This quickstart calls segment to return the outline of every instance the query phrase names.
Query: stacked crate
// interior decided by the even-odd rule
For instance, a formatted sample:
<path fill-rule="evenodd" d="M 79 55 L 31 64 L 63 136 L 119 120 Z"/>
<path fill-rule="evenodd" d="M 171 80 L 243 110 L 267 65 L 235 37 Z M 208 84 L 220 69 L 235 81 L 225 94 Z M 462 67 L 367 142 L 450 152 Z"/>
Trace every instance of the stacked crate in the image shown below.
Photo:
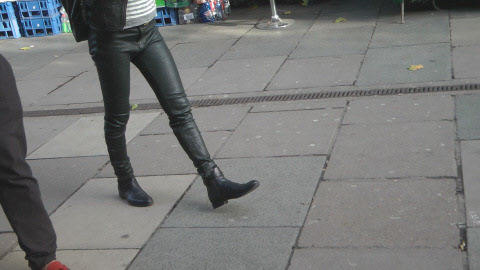
<path fill-rule="evenodd" d="M 17 38 L 21 36 L 19 28 L 15 14 L 13 2 L 0 2 L 0 39 Z"/>
<path fill-rule="evenodd" d="M 156 25 L 157 26 L 161 26 L 176 25 L 178 24 L 177 13 L 175 9 L 173 8 L 166 7 L 166 1 L 164 0 L 156 0 L 156 2 L 157 16 L 155 17 Z"/>
<path fill-rule="evenodd" d="M 22 32 L 25 37 L 34 37 L 50 35 L 56 35 L 62 33 L 61 15 L 59 11 L 62 6 L 60 0 L 24 0 L 22 1 L 17 1 L 19 19 L 21 24 L 21 28 Z"/>

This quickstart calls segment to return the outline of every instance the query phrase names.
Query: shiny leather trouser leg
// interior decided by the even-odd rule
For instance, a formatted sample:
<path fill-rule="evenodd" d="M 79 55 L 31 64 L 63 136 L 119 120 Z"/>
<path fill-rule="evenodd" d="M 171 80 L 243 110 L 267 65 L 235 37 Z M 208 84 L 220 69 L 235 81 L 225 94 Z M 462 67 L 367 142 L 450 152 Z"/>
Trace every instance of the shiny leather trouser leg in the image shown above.
<path fill-rule="evenodd" d="M 127 153 L 125 135 L 126 126 L 129 118 L 130 105 L 129 101 L 130 87 L 130 62 L 137 66 L 152 88 L 162 108 L 168 116 L 170 125 L 179 142 L 196 167 L 198 167 L 206 162 L 212 162 L 204 142 L 192 115 L 190 106 L 188 101 L 174 60 L 162 37 L 152 21 L 150 24 L 119 31 L 91 31 L 89 39 L 90 52 L 97 67 L 101 85 L 105 109 L 105 137 L 110 158 L 116 174 L 119 179 L 133 177 L 133 171 Z"/>
<path fill-rule="evenodd" d="M 5 58 L 0 53 L 0 203 L 13 229 L 17 235 L 20 247 L 24 250 L 31 269 L 38 270 L 45 265 L 55 259 L 56 245 L 56 237 L 55 232 L 41 198 L 39 187 L 26 160 L 27 147 L 23 122 L 22 107 L 16 85 L 12 68 Z"/>

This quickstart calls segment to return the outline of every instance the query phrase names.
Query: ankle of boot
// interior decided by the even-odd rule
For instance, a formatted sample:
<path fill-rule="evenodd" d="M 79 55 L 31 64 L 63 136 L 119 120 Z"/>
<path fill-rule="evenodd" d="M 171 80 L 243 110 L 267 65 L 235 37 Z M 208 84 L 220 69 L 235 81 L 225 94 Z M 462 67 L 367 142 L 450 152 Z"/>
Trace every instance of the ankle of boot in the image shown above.
<path fill-rule="evenodd" d="M 197 167 L 197 171 L 202 178 L 204 179 L 208 178 L 209 175 L 211 175 L 215 167 L 217 167 L 217 166 L 214 161 L 208 161 L 210 162 L 206 162 Z"/>

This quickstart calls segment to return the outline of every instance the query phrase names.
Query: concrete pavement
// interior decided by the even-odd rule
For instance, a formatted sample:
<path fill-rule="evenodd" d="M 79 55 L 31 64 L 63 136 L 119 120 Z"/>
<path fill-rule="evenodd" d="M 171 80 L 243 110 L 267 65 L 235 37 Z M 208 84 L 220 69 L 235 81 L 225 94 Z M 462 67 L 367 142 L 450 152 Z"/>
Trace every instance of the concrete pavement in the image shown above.
<path fill-rule="evenodd" d="M 159 28 L 175 58 L 190 100 L 218 99 L 220 105 L 193 108 L 194 114 L 211 153 L 228 178 L 240 182 L 258 178 L 262 185 L 255 192 L 215 210 L 211 208 L 202 182 L 170 130 L 165 114 L 160 110 L 134 110 L 128 129 L 128 149 L 138 180 L 156 202 L 151 208 L 132 208 L 117 196 L 115 179 L 102 138 L 102 101 L 98 79 L 85 42 L 75 43 L 71 34 L 0 41 L 0 51 L 13 65 L 24 108 L 29 162 L 40 184 L 44 201 L 58 235 L 58 258 L 74 269 L 399 269 L 480 269 L 480 182 L 478 178 L 480 157 L 480 94 L 474 85 L 480 83 L 480 7 L 469 5 L 443 10 L 407 11 L 405 24 L 400 24 L 400 9 L 388 0 L 349 1 L 333 0 L 319 2 L 307 7 L 296 5 L 277 5 L 280 17 L 296 20 L 294 24 L 282 30 L 268 31 L 256 29 L 253 25 L 270 19 L 270 6 L 253 9 L 236 9 L 226 22 L 170 26 Z M 27 269 L 24 254 L 16 244 L 16 238 L 2 213 L 0 217 L 0 269 Z M 342 93 L 415 87 L 424 89 L 431 88 L 430 93 L 352 96 L 294 100 L 288 96 L 333 92 Z M 155 97 L 137 69 L 131 67 L 132 104 L 153 104 Z M 227 103 L 230 98 L 267 96 L 285 96 L 279 101 Z M 409 66 L 420 64 L 425 68 L 409 72 Z M 471 90 L 449 91 L 441 90 L 444 86 Z M 347 18 L 345 23 L 333 23 L 339 17 Z M 31 50 L 22 51 L 18 48 L 32 45 Z M 40 116 L 55 111 L 54 116 Z"/>

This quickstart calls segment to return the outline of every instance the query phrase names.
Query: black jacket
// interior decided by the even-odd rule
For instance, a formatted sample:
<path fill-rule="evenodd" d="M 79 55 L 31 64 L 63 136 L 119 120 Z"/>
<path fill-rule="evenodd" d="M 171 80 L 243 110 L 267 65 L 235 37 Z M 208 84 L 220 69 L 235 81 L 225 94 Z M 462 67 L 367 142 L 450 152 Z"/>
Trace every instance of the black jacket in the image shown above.
<path fill-rule="evenodd" d="M 126 23 L 126 12 L 127 0 L 61 0 L 62 3 L 69 17 L 73 34 L 77 42 L 87 40 L 90 27 L 99 30 L 108 30 L 106 31 L 122 30 Z"/>
<path fill-rule="evenodd" d="M 108 30 L 106 31 L 122 30 L 126 23 L 126 12 L 127 0 L 83 0 L 84 15 L 87 22 L 92 28 L 99 30 Z"/>

